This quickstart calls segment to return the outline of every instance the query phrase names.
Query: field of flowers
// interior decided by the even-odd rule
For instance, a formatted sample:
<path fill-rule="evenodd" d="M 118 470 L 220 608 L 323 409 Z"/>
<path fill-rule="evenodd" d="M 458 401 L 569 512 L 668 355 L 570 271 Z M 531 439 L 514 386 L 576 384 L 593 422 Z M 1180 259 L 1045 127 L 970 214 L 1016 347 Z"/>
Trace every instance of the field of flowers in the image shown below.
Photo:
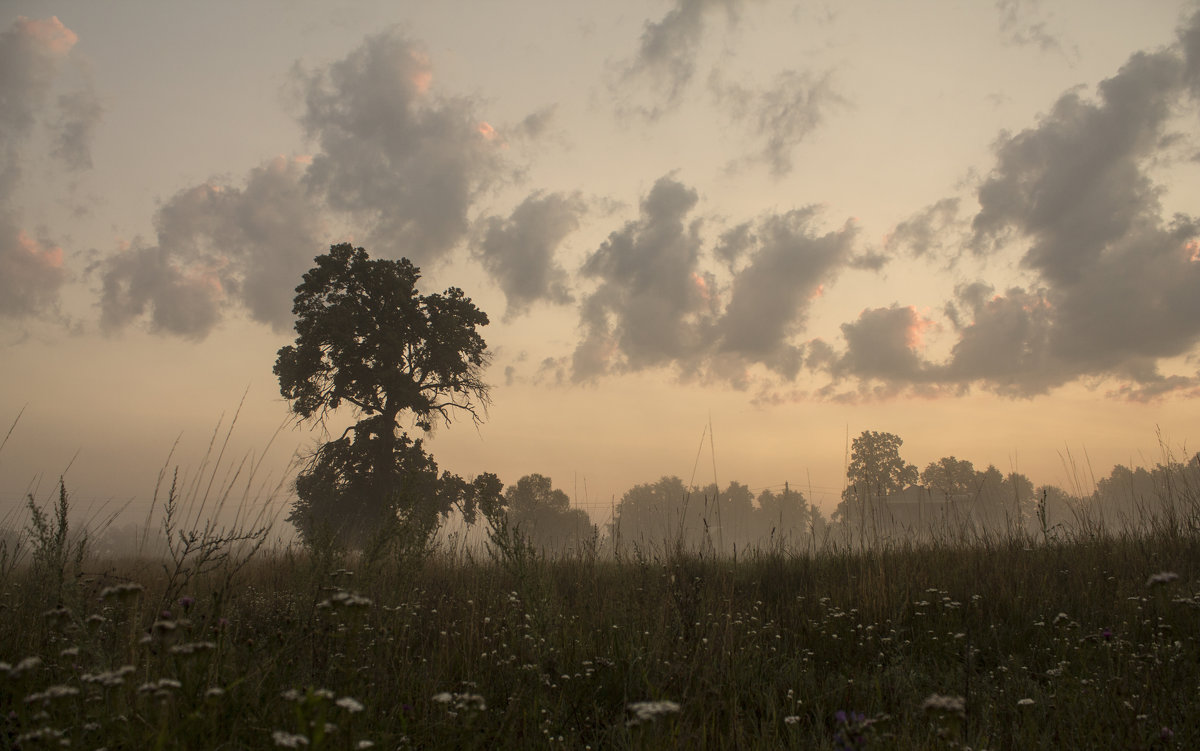
<path fill-rule="evenodd" d="M 1022 535 L 927 547 L 830 545 L 820 553 L 765 549 L 730 560 L 664 548 L 618 558 L 591 553 L 550 560 L 518 547 L 502 554 L 436 552 L 430 556 L 347 557 L 332 551 L 268 550 L 249 540 L 185 534 L 166 561 L 94 559 L 49 517 L 20 543 L 0 552 L 0 748 L 595 748 L 958 748 L 991 749 L 1082 748 L 1200 748 L 1200 538 L 1194 529 L 1161 527 L 1149 536 L 1084 534 L 1072 539 L 1029 539 Z"/>

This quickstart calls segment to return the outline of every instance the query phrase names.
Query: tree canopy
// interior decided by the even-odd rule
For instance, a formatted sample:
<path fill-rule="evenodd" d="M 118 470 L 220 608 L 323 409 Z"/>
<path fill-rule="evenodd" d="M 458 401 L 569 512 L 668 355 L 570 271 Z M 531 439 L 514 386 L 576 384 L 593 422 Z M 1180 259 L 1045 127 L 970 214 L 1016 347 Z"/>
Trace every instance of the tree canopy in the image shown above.
<path fill-rule="evenodd" d="M 488 318 L 460 289 L 452 287 L 441 294 L 420 295 L 416 287 L 420 271 L 408 260 L 371 260 L 364 249 L 341 243 L 315 259 L 317 265 L 305 274 L 294 301 L 296 343 L 280 348 L 274 370 L 279 379 L 281 392 L 297 415 L 306 420 L 348 403 L 366 415 L 383 415 L 383 424 L 394 423 L 402 412 L 411 412 L 418 427 L 428 432 L 436 415 L 448 423 L 456 410 L 466 411 L 477 421 L 488 402 L 488 388 L 481 377 L 488 360 L 485 342 L 477 329 L 488 324 Z"/>

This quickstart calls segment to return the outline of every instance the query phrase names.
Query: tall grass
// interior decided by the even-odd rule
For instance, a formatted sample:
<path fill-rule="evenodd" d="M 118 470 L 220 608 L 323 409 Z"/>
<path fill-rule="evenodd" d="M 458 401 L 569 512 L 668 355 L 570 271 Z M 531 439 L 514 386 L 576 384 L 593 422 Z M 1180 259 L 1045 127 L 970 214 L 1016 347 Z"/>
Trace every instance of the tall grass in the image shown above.
<path fill-rule="evenodd" d="M 28 749 L 67 740 L 74 747 L 143 748 L 522 748 L 547 745 L 574 748 L 1192 748 L 1200 746 L 1200 716 L 1194 698 L 1200 675 L 1200 551 L 1194 490 L 1173 486 L 1139 528 L 1121 533 L 1092 525 L 1050 533 L 949 534 L 921 544 L 893 539 L 792 550 L 782 544 L 740 553 L 735 559 L 648 543 L 616 558 L 592 554 L 549 559 L 512 537 L 494 537 L 491 556 L 447 544 L 426 557 L 363 558 L 329 547 L 312 550 L 266 545 L 255 526 L 217 529 L 180 501 L 227 497 L 237 470 L 218 482 L 173 483 L 160 509 L 172 543 L 165 560 L 95 560 L 88 555 L 29 559 L 9 569 L 0 596 L 0 705 L 12 709 L 0 723 L 1 744 Z M 24 544 L 56 551 L 58 507 L 42 538 L 33 520 Z"/>

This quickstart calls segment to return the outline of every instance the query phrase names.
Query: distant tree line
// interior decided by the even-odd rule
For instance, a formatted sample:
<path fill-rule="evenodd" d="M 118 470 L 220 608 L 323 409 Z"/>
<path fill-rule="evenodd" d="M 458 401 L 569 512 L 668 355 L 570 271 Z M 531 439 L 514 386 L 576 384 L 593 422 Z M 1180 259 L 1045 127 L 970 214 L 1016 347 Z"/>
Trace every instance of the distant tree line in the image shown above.
<path fill-rule="evenodd" d="M 1118 466 L 1085 497 L 1050 486 L 1036 488 L 1026 476 L 948 456 L 919 469 L 901 457 L 902 438 L 891 433 L 866 431 L 854 440 L 841 501 L 828 519 L 790 484 L 754 492 L 740 482 L 694 487 L 671 475 L 627 490 L 602 532 L 547 476 L 530 473 L 506 488 L 495 474 L 482 473 L 469 481 L 440 469 L 423 446 L 423 436 L 461 414 L 480 422 L 490 398 L 482 376 L 490 355 L 479 331 L 489 320 L 457 287 L 438 294 L 418 293 L 419 270 L 409 260 L 372 260 L 362 248 L 334 244 L 304 276 L 294 300 L 296 341 L 279 350 L 274 369 L 282 394 L 299 420 L 323 425 L 328 414 L 348 405 L 359 420 L 314 450 L 295 482 L 297 497 L 288 517 L 305 543 L 377 551 L 389 546 L 421 551 L 452 513 L 471 525 L 485 521 L 493 540 L 508 548 L 554 555 L 606 545 L 615 552 L 670 548 L 727 554 L 759 546 L 810 547 L 837 540 L 926 536 L 946 531 L 986 534 L 1006 529 L 1049 535 L 1061 529 L 1127 525 L 1165 512 L 1167 523 L 1195 522 L 1200 484 L 1200 455 L 1147 470 Z"/>

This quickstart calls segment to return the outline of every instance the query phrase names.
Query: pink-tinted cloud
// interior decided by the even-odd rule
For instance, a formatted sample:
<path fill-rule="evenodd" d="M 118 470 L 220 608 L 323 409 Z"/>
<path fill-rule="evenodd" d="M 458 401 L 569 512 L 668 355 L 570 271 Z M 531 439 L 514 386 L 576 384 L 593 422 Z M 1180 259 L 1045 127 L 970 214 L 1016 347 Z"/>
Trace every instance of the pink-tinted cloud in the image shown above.
<path fill-rule="evenodd" d="M 36 239 L 6 222 L 0 221 L 0 317 L 20 319 L 51 311 L 56 307 L 59 289 L 67 280 L 63 249 L 46 240 Z"/>
<path fill-rule="evenodd" d="M 68 28 L 55 16 L 45 19 L 31 19 L 21 16 L 14 22 L 13 27 L 16 31 L 52 54 L 64 56 L 71 50 L 78 41 L 78 35 Z"/>

